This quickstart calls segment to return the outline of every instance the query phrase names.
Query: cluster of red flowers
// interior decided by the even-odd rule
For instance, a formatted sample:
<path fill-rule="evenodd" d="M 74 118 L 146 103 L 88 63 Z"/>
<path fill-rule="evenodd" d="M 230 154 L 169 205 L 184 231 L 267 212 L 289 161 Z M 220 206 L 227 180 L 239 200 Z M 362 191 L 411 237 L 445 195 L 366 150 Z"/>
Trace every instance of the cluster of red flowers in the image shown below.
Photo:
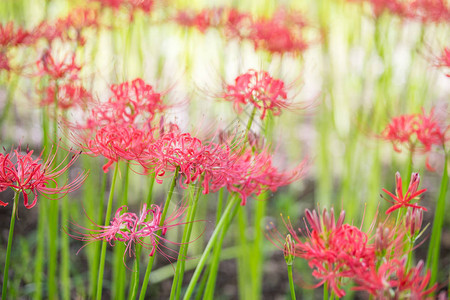
<path fill-rule="evenodd" d="M 450 22 L 450 7 L 446 4 L 445 0 L 415 0 L 411 1 L 391 0 L 365 0 L 372 5 L 374 15 L 378 18 L 386 11 L 406 19 L 415 20 L 425 23 L 432 22 Z M 353 1 L 364 1 L 362 0 L 350 0 Z"/>
<path fill-rule="evenodd" d="M 260 49 L 265 50 L 271 53 L 302 53 L 308 46 L 302 35 L 302 30 L 307 26 L 304 17 L 298 12 L 288 12 L 283 9 L 278 10 L 271 18 L 261 18 L 254 20 L 247 14 L 232 8 L 231 9 L 219 7 L 220 8 L 204 9 L 197 13 L 191 12 L 184 10 L 178 13 L 174 19 L 179 25 L 190 27 L 195 27 L 203 33 L 209 28 L 222 29 L 228 38 L 237 38 L 241 40 L 245 39 L 253 42 L 256 49 Z"/>
<path fill-rule="evenodd" d="M 287 100 L 287 91 L 284 82 L 281 80 L 272 78 L 268 72 L 262 71 L 250 70 L 235 79 L 234 85 L 226 85 L 226 92 L 221 95 L 222 98 L 233 103 L 234 108 L 238 113 L 242 113 L 243 107 L 250 103 L 255 107 L 261 111 L 260 119 L 264 119 L 268 110 L 272 112 L 275 115 L 279 115 L 282 108 L 287 108 L 290 104 Z"/>
<path fill-rule="evenodd" d="M 428 116 L 424 112 L 421 114 L 414 114 L 402 115 L 391 119 L 391 121 L 383 131 L 381 137 L 384 139 L 392 142 L 395 151 L 400 152 L 399 145 L 405 145 L 412 151 L 420 150 L 426 152 L 430 151 L 433 145 L 443 145 L 449 137 L 446 137 L 449 127 L 441 124 L 434 118 L 432 110 Z"/>
<path fill-rule="evenodd" d="M 343 210 L 336 221 L 333 209 L 329 212 L 324 208 L 322 215 L 313 210 L 312 212 L 307 209 L 305 213 L 308 226 L 305 240 L 298 236 L 296 232 L 289 221 L 286 225 L 290 233 L 294 238 L 287 247 L 279 233 L 275 230 L 271 231 L 274 244 L 284 251 L 284 255 L 301 257 L 308 261 L 309 266 L 313 271 L 313 276 L 321 281 L 315 287 L 326 283 L 338 298 L 345 295 L 344 286 L 348 283 L 348 279 L 352 279 L 355 285 L 351 289 L 365 291 L 379 299 L 399 299 L 406 297 L 413 299 L 423 299 L 428 295 L 433 292 L 436 286 L 429 288 L 430 271 L 423 275 L 423 262 L 419 262 L 416 267 L 409 267 L 404 257 L 404 244 L 402 240 L 405 234 L 405 225 L 400 225 L 391 230 L 383 223 L 377 230 L 375 235 L 372 239 L 364 232 L 355 226 L 344 223 L 345 214 Z"/>
<path fill-rule="evenodd" d="M 438 59 L 438 64 L 437 62 L 436 66 L 441 68 L 445 68 L 449 69 L 450 67 L 450 47 L 446 47 L 443 51 L 441 55 Z M 450 77 L 450 72 L 445 75 L 448 77 Z"/>
<path fill-rule="evenodd" d="M 67 164 L 64 163 L 68 159 L 69 155 L 58 165 L 54 166 L 56 155 L 56 151 L 51 157 L 50 155 L 44 163 L 41 159 L 42 153 L 36 159 L 32 157 L 33 151 L 29 151 L 25 154 L 21 153 L 20 148 L 5 154 L 0 153 L 0 191 L 3 191 L 10 187 L 17 193 L 21 192 L 23 195 L 25 207 L 29 209 L 36 205 L 38 193 L 49 194 L 60 194 L 64 195 L 79 188 L 86 178 L 87 174 L 81 173 L 70 183 L 58 184 L 57 179 L 61 175 L 68 170 L 70 166 L 74 164 L 80 154 L 76 154 L 71 157 Z M 34 195 L 33 201 L 29 204 L 29 197 L 30 193 Z M 0 205 L 5 206 L 8 204 L 0 201 Z"/>
<path fill-rule="evenodd" d="M 164 134 L 146 149 L 146 154 L 141 156 L 141 163 L 148 172 L 154 172 L 157 181 L 162 182 L 162 178 L 168 171 L 173 172 L 177 167 L 182 176 L 180 180 L 181 186 L 199 181 L 205 194 L 216 191 L 225 186 L 229 191 L 239 193 L 242 200 L 241 204 L 245 206 L 247 198 L 253 194 L 259 194 L 265 190 L 276 191 L 278 187 L 286 185 L 298 179 L 304 174 L 305 162 L 301 163 L 290 172 L 280 172 L 273 166 L 272 157 L 266 149 L 254 154 L 250 149 L 243 151 L 241 146 L 230 146 L 226 143 L 217 144 L 210 142 L 205 143 L 187 133 L 181 133 L 176 126 L 172 126 L 171 131 Z"/>
<path fill-rule="evenodd" d="M 110 165 L 120 159 L 131 160 L 139 160 L 147 146 L 154 141 L 153 133 L 154 129 L 151 123 L 154 118 L 156 113 L 161 112 L 167 107 L 162 102 L 161 94 L 154 91 L 153 87 L 147 84 L 141 79 L 136 79 L 131 82 L 127 82 L 117 85 L 113 84 L 110 88 L 113 95 L 105 103 L 94 103 L 94 107 L 90 111 L 85 124 L 77 127 L 83 132 L 80 138 L 84 143 L 83 147 L 88 149 L 88 154 L 105 156 L 109 161 L 104 167 L 105 173 Z"/>
<path fill-rule="evenodd" d="M 153 256 L 156 250 L 160 250 L 163 245 L 158 241 L 162 239 L 165 241 L 164 237 L 169 229 L 174 227 L 180 225 L 179 219 L 183 216 L 185 209 L 183 208 L 178 209 L 161 224 L 161 218 L 162 214 L 161 207 L 155 204 L 151 205 L 150 209 L 144 204 L 139 215 L 131 212 L 123 212 L 128 208 L 125 206 L 119 207 L 109 225 L 103 226 L 96 224 L 91 220 L 94 225 L 101 229 L 93 230 L 78 225 L 81 229 L 89 231 L 89 233 L 83 233 L 75 230 L 76 235 L 71 234 L 71 236 L 82 241 L 87 241 L 91 242 L 101 240 L 107 241 L 113 247 L 117 241 L 126 244 L 126 249 L 124 255 L 127 251 L 130 257 L 134 256 L 133 249 L 133 245 L 141 244 L 145 249 L 151 249 L 149 256 Z M 168 256 L 161 251 L 164 255 Z"/>

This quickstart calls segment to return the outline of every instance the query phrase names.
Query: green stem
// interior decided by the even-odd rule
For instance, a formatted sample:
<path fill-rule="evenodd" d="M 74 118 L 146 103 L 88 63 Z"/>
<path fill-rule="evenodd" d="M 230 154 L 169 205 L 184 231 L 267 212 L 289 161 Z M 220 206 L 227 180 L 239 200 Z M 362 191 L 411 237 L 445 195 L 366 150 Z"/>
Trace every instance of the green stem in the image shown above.
<path fill-rule="evenodd" d="M 106 253 L 107 242 L 103 240 L 101 249 L 100 258 L 98 276 L 96 296 L 96 300 L 102 300 L 102 288 L 104 272 L 105 261 Z M 119 162 L 116 162 L 116 164 L 112 181 L 110 191 L 105 218 L 105 223 L 104 221 L 105 226 L 109 226 L 111 214 L 112 208 L 112 203 L 114 196 L 114 191 L 118 172 L 119 168 Z"/>
<path fill-rule="evenodd" d="M 431 270 L 430 286 L 436 282 L 439 269 L 438 263 L 439 263 L 440 248 L 442 229 L 444 221 L 445 213 L 446 197 L 448 186 L 449 181 L 448 170 L 448 158 L 450 154 L 446 153 L 445 157 L 443 174 L 442 177 L 439 196 L 436 207 L 431 236 L 427 259 L 427 268 Z"/>
<path fill-rule="evenodd" d="M 123 243 L 118 243 L 114 248 L 114 257 L 112 289 L 112 298 L 119 300 L 125 299 L 125 291 L 126 277 L 125 279 L 126 268 L 123 261 L 124 255 L 126 248 Z M 129 163 L 127 160 L 124 173 L 125 173 L 121 199 L 119 206 L 124 206 L 128 205 L 128 198 L 129 176 L 130 169 L 129 167 Z"/>
<path fill-rule="evenodd" d="M 213 253 L 212 259 L 210 265 L 210 271 L 208 275 L 208 280 L 203 299 L 213 299 L 218 269 L 220 263 L 220 259 L 222 255 L 222 247 L 226 234 L 237 211 L 237 208 L 232 215 L 228 216 L 228 220 L 227 220 L 225 225 L 221 232 L 221 234 L 214 248 Z"/>
<path fill-rule="evenodd" d="M 139 244 L 138 246 L 140 247 L 136 247 L 136 256 L 134 266 L 134 270 L 133 283 L 131 287 L 130 286 L 131 292 L 129 298 L 129 300 L 135 300 L 138 292 L 139 283 L 140 267 L 139 260 L 140 262 L 140 258 L 141 248 Z"/>
<path fill-rule="evenodd" d="M 234 200 L 229 202 L 221 218 L 204 250 L 202 255 L 197 265 L 197 267 L 192 277 L 183 299 L 190 299 L 205 264 L 209 256 L 211 250 L 216 241 L 218 236 L 222 229 L 226 225 L 227 217 L 230 214 L 238 209 L 240 200 L 239 197 L 235 197 Z M 233 207 L 234 208 L 233 212 L 232 211 Z"/>
<path fill-rule="evenodd" d="M 293 279 L 292 269 L 292 265 L 287 265 L 289 281 L 289 285 L 291 294 L 291 299 L 294 300 L 296 299 L 295 293 L 295 289 Z"/>
<path fill-rule="evenodd" d="M 12 244 L 14 229 L 15 222 L 15 218 L 17 214 L 17 209 L 19 197 L 20 194 L 17 190 L 15 193 L 12 212 L 11 217 L 9 233 L 8 240 L 6 256 L 5 261 L 5 265 L 3 278 L 2 299 L 7 299 L 7 293 L 8 275 L 10 260 Z"/>
<path fill-rule="evenodd" d="M 328 284 L 326 281 L 323 286 L 323 300 L 329 300 L 329 297 Z"/>
<path fill-rule="evenodd" d="M 99 265 L 99 262 L 101 250 L 101 243 L 94 243 L 94 253 L 91 266 L 91 286 L 90 295 L 92 300 L 96 294 L 97 289 Z M 101 209 L 104 205 L 104 196 L 106 188 L 107 178 L 108 178 L 107 173 L 102 172 L 102 187 L 101 187 L 99 199 L 101 199 L 100 207 L 98 211 L 97 219 L 96 220 L 97 224 L 101 224 L 102 222 L 103 209 Z"/>
<path fill-rule="evenodd" d="M 179 167 L 177 167 L 174 174 L 166 199 L 163 211 L 161 217 L 160 224 L 158 225 L 162 226 L 164 225 L 165 219 L 171 199 L 176 185 L 176 181 L 178 176 L 179 171 Z M 149 283 L 149 279 L 153 265 L 156 256 L 155 254 L 150 257 L 144 277 L 143 283 L 142 285 L 139 299 L 144 300 L 145 298 L 146 291 Z M 155 241 L 156 243 L 155 247 L 157 247 L 159 240 L 159 236 L 161 232 L 161 229 L 156 235 Z"/>
<path fill-rule="evenodd" d="M 191 201 L 189 211 L 184 230 L 180 249 L 177 262 L 177 266 L 175 276 L 172 285 L 170 300 L 179 299 L 181 292 L 183 277 L 184 277 L 185 263 L 191 234 L 198 205 L 198 201 L 201 193 L 201 188 L 198 188 L 195 195 L 193 201 Z"/>

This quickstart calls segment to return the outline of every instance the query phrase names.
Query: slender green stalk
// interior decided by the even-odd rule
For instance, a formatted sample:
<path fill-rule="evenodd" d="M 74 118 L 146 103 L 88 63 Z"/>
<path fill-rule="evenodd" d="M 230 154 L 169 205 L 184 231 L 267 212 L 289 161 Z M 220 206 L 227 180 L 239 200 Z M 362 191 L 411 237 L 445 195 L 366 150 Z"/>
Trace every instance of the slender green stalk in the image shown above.
<path fill-rule="evenodd" d="M 123 261 L 124 257 L 123 255 L 126 249 L 125 245 L 122 243 L 118 243 L 114 248 L 113 276 L 112 287 L 112 298 L 120 300 L 125 298 L 125 285 L 127 282 L 126 277 L 125 279 L 126 268 Z M 124 206 L 128 205 L 128 198 L 129 176 L 130 169 L 129 166 L 129 162 L 126 162 L 124 174 L 125 173 L 121 199 L 119 206 Z"/>
<path fill-rule="evenodd" d="M 198 201 L 201 193 L 201 188 L 198 188 L 195 195 L 193 201 L 191 201 L 188 216 L 184 230 L 180 249 L 177 262 L 177 267 L 175 275 L 172 286 L 171 294 L 170 299 L 179 299 L 181 292 L 183 277 L 184 277 L 185 263 L 186 258 L 191 234 L 198 205 Z"/>
<path fill-rule="evenodd" d="M 158 225 L 162 226 L 164 225 L 165 219 L 171 199 L 176 185 L 176 181 L 178 176 L 179 171 L 179 167 L 177 167 L 174 174 L 166 199 L 163 211 L 161 217 L 160 224 Z M 156 256 L 155 254 L 150 257 L 144 277 L 144 278 L 139 298 L 140 300 L 144 300 L 145 298 L 146 291 L 149 283 L 149 279 L 153 265 Z M 161 230 L 156 234 L 155 243 L 156 241 L 156 246 L 154 247 L 157 247 L 159 240 L 158 236 L 161 232 Z"/>
<path fill-rule="evenodd" d="M 132 284 L 130 287 L 130 295 L 128 299 L 131 300 L 132 300 L 136 299 L 138 291 L 139 284 L 140 266 L 140 259 L 141 247 L 136 247 L 136 255 L 135 259 L 134 268 L 133 273 L 134 271 Z"/>
<path fill-rule="evenodd" d="M 196 269 L 187 288 L 186 293 L 183 299 L 190 299 L 204 266 L 206 263 L 209 256 L 211 250 L 216 241 L 219 234 L 226 224 L 227 217 L 231 212 L 232 216 L 237 209 L 238 209 L 240 200 L 239 197 L 234 197 L 234 199 L 229 202 L 221 218 L 204 250 L 202 255 L 199 261 Z"/>
<path fill-rule="evenodd" d="M 292 269 L 292 265 L 287 265 L 288 272 L 289 284 L 291 296 L 291 299 L 294 300 L 296 299 L 295 293 L 295 289 L 293 279 Z"/>
<path fill-rule="evenodd" d="M 239 238 L 238 242 L 240 246 L 241 251 L 237 261 L 238 263 L 238 280 L 239 294 L 241 299 L 251 299 L 252 287 L 253 289 L 255 278 L 251 278 L 249 263 L 253 267 L 251 264 L 252 260 L 250 257 L 250 246 L 246 235 L 248 226 L 247 218 L 246 207 L 244 207 L 238 211 L 238 225 L 239 231 L 238 238 Z"/>
<path fill-rule="evenodd" d="M 7 299 L 7 294 L 8 276 L 10 261 L 11 252 L 13 236 L 15 223 L 15 218 L 17 214 L 19 196 L 20 194 L 17 190 L 15 193 L 12 212 L 11 217 L 9 233 L 8 240 L 6 255 L 5 262 L 5 266 L 3 276 L 3 278 L 2 299 Z"/>
<path fill-rule="evenodd" d="M 210 271 L 208 275 L 208 280 L 203 299 L 213 299 L 218 269 L 222 252 L 222 247 L 226 234 L 227 233 L 232 220 L 234 217 L 237 210 L 235 210 L 233 214 L 229 216 L 224 227 L 221 232 L 220 236 L 214 248 L 213 253 L 212 259 L 210 265 Z M 232 199 L 231 194 L 229 199 L 233 200 Z"/>
<path fill-rule="evenodd" d="M 69 236 L 63 232 L 61 232 L 61 266 L 60 270 L 61 276 L 61 288 L 62 298 L 65 300 L 69 300 L 70 298 L 71 281 L 70 276 L 70 265 Z M 62 201 L 61 220 L 69 220 L 69 209 L 70 209 L 67 197 L 65 197 L 59 201 Z"/>
<path fill-rule="evenodd" d="M 329 297 L 328 284 L 326 281 L 323 286 L 323 300 L 329 300 Z"/>
<path fill-rule="evenodd" d="M 431 236 L 430 243 L 428 250 L 427 261 L 427 268 L 431 270 L 430 286 L 436 283 L 439 266 L 440 245 L 441 241 L 442 228 L 444 221 L 445 214 L 446 196 L 449 182 L 448 169 L 448 158 L 450 154 L 446 153 L 444 164 L 444 168 L 441 183 L 439 196 L 436 207 Z"/>
<path fill-rule="evenodd" d="M 106 252 L 107 242 L 103 240 L 100 256 L 98 276 L 98 281 L 97 285 L 96 298 L 98 300 L 102 300 L 102 291 L 104 271 Z M 112 202 L 114 197 L 114 193 L 117 176 L 119 168 L 119 162 L 116 162 L 116 164 L 110 190 L 105 218 L 105 223 L 104 221 L 105 227 L 109 225 L 111 215 L 112 207 Z"/>
<path fill-rule="evenodd" d="M 92 262 L 90 268 L 91 269 L 90 274 L 91 283 L 90 290 L 90 294 L 92 300 L 96 294 L 97 289 L 99 265 L 100 255 L 101 251 L 101 247 L 102 247 L 100 243 L 94 243 L 94 246 Z M 97 212 L 98 213 L 96 221 L 98 225 L 102 223 L 103 212 L 104 202 L 104 196 L 106 188 L 107 178 L 108 178 L 107 173 L 102 172 L 102 182 L 99 199 L 101 199 L 100 207 Z"/>

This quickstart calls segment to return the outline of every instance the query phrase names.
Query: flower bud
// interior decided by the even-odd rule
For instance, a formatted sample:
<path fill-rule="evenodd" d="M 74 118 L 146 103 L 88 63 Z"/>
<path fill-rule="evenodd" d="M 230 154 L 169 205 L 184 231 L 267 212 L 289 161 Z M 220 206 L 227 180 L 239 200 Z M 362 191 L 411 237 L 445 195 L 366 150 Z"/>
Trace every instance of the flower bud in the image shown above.
<path fill-rule="evenodd" d="M 289 233 L 286 237 L 286 241 L 284 245 L 284 252 L 283 250 L 285 260 L 287 265 L 291 265 L 293 264 L 295 249 L 295 244 L 292 239 L 290 234 Z"/>

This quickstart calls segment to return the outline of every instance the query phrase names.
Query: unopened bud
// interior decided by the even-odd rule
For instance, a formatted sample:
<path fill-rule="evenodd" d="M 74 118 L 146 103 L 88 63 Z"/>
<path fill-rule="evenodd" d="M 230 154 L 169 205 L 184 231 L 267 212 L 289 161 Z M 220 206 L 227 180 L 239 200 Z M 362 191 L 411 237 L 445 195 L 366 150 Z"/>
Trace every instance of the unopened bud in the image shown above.
<path fill-rule="evenodd" d="M 419 209 L 413 208 L 409 210 L 408 210 L 405 217 L 405 225 L 411 236 L 412 237 L 414 237 L 420 230 L 422 225 L 423 217 L 423 211 Z"/>
<path fill-rule="evenodd" d="M 289 233 L 286 237 L 286 241 L 284 245 L 284 257 L 287 265 L 291 265 L 293 264 L 295 249 L 295 245 L 292 239 L 290 234 Z"/>

